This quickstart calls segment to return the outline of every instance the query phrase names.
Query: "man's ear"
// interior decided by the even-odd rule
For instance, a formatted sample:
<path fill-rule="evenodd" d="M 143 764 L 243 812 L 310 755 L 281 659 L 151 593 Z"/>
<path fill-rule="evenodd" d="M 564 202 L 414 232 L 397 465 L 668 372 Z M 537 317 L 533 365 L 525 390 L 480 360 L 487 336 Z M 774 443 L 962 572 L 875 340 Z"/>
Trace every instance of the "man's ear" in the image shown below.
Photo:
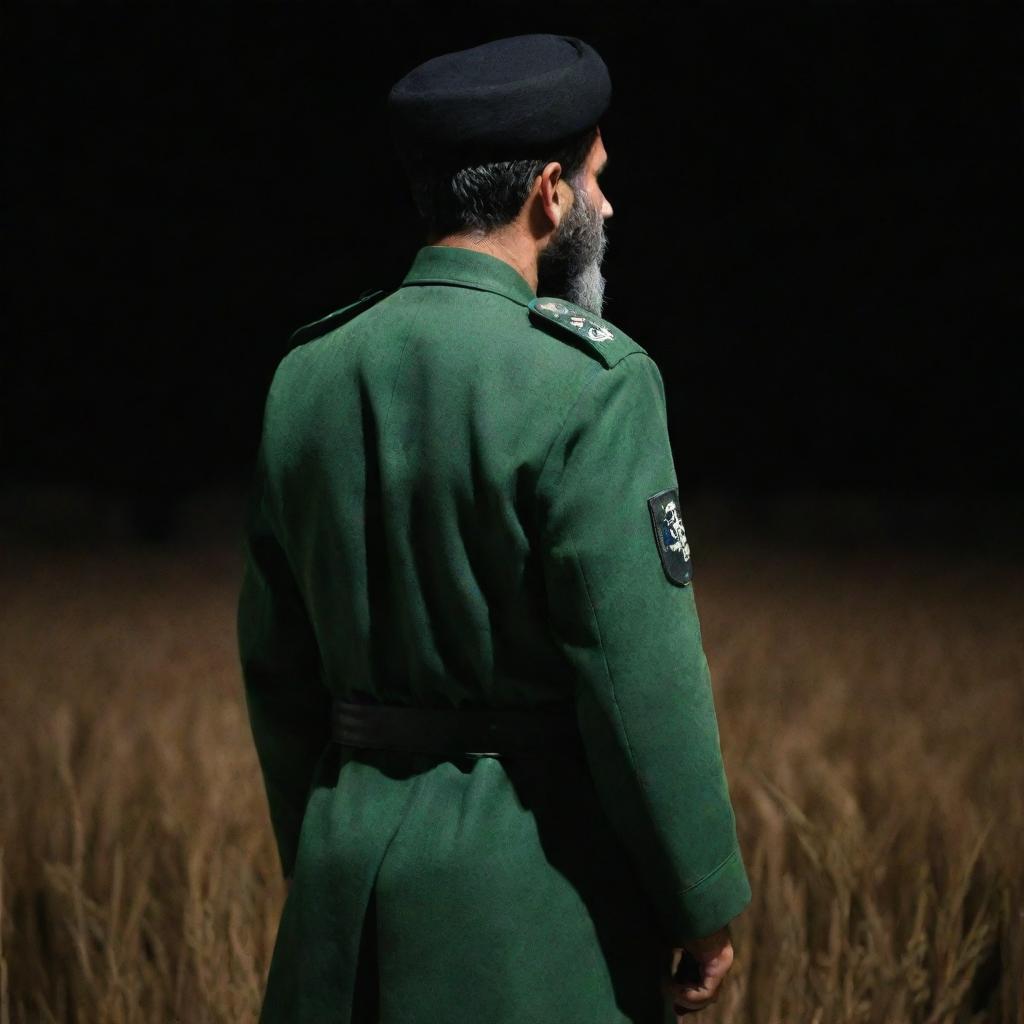
<path fill-rule="evenodd" d="M 567 210 L 567 202 L 571 202 L 571 191 L 562 177 L 562 169 L 560 163 L 554 161 L 546 164 L 540 175 L 539 194 L 541 210 L 547 227 L 551 230 L 556 229 Z"/>

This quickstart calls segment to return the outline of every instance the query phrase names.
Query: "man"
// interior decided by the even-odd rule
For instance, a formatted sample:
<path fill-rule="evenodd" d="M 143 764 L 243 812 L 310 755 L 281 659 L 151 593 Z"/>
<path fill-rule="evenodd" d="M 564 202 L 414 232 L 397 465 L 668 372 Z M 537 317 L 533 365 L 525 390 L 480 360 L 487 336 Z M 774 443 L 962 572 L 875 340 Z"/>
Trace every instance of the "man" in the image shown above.
<path fill-rule="evenodd" d="M 284 875 L 290 879 L 263 1002 L 261 1024 L 359 1021 L 413 1024 L 655 1024 L 709 1004 L 733 959 L 727 925 L 751 899 L 722 763 L 713 701 L 694 600 L 691 553 L 682 520 L 661 375 L 647 351 L 602 317 L 604 221 L 613 211 L 598 182 L 608 158 L 598 124 L 611 96 L 607 68 L 592 47 L 569 37 L 534 35 L 505 39 L 430 60 L 399 81 L 389 97 L 395 133 L 429 240 L 397 290 L 373 294 L 297 333 L 269 388 L 250 508 L 238 630 L 245 693 Z M 690 960 L 697 977 L 670 983 L 669 973 Z"/>

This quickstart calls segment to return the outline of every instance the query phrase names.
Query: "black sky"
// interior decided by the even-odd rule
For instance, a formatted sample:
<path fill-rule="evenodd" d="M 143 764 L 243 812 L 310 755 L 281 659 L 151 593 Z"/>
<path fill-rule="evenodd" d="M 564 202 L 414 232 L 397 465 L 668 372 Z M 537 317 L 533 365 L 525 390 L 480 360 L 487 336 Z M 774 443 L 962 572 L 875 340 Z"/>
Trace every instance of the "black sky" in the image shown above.
<path fill-rule="evenodd" d="M 247 479 L 266 386 L 294 328 L 350 301 L 367 288 L 397 285 L 419 242 L 418 228 L 387 138 L 383 101 L 392 81 L 429 55 L 524 31 L 559 31 L 588 39 L 610 66 L 615 98 L 602 130 L 612 162 L 603 183 L 612 202 L 606 315 L 649 349 L 666 380 L 672 438 L 681 484 L 741 491 L 854 488 L 890 492 L 1020 493 L 1022 478 L 1019 349 L 1024 337 L 1024 84 L 1020 6 L 839 5 L 667 8 L 625 4 L 599 15 L 591 5 L 445 5 L 446 19 L 422 5 L 283 3 L 245 4 L 25 4 L 5 7 L 3 407 L 0 464 L 4 481 L 74 480 L 122 490 L 174 495 L 215 481 Z"/>

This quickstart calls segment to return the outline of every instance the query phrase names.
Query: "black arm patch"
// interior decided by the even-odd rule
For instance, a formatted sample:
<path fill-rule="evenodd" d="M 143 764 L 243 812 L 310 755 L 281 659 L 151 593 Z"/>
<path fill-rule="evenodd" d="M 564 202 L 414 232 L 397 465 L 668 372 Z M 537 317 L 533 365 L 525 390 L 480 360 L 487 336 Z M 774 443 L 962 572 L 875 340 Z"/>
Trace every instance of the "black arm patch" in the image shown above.
<path fill-rule="evenodd" d="M 693 579 L 691 552 L 680 515 L 677 488 L 669 488 L 647 498 L 656 544 L 663 568 L 669 580 L 676 585 L 685 586 Z"/>

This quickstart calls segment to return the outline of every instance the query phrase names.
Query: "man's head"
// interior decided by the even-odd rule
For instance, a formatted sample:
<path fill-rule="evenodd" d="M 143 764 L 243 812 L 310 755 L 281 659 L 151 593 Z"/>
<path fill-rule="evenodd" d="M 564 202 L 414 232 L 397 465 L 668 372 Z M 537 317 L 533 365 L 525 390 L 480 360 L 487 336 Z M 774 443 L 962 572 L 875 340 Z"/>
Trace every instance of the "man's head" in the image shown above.
<path fill-rule="evenodd" d="M 598 182 L 608 159 L 601 133 L 597 127 L 554 147 L 549 159 L 537 158 L 485 163 L 447 173 L 411 170 L 410 176 L 415 202 L 426 227 L 427 241 L 432 244 L 460 236 L 481 238 L 504 230 L 533 239 L 537 249 L 538 294 L 562 297 L 600 315 L 603 307 L 604 278 L 600 269 L 607 243 L 603 222 L 613 211 Z"/>
<path fill-rule="evenodd" d="M 562 176 L 560 180 L 571 188 L 573 195 L 571 204 L 555 225 L 538 255 L 538 293 L 562 297 L 600 316 L 603 310 L 605 279 L 600 271 L 607 244 L 603 221 L 613 214 L 612 206 L 604 195 L 598 179 L 607 165 L 608 157 L 599 131 L 582 166 L 575 174 Z M 552 168 L 549 164 L 541 174 L 538 183 L 543 196 L 543 174 Z"/>
<path fill-rule="evenodd" d="M 542 294 L 560 295 L 599 314 L 604 294 L 600 265 L 606 242 L 602 221 L 613 213 L 597 182 L 608 158 L 597 123 L 610 100 L 610 82 L 604 62 L 590 46 L 570 37 L 535 35 L 501 40 L 433 59 L 413 70 L 391 90 L 390 105 L 395 139 L 431 244 L 458 245 L 490 251 L 514 265 Z"/>

